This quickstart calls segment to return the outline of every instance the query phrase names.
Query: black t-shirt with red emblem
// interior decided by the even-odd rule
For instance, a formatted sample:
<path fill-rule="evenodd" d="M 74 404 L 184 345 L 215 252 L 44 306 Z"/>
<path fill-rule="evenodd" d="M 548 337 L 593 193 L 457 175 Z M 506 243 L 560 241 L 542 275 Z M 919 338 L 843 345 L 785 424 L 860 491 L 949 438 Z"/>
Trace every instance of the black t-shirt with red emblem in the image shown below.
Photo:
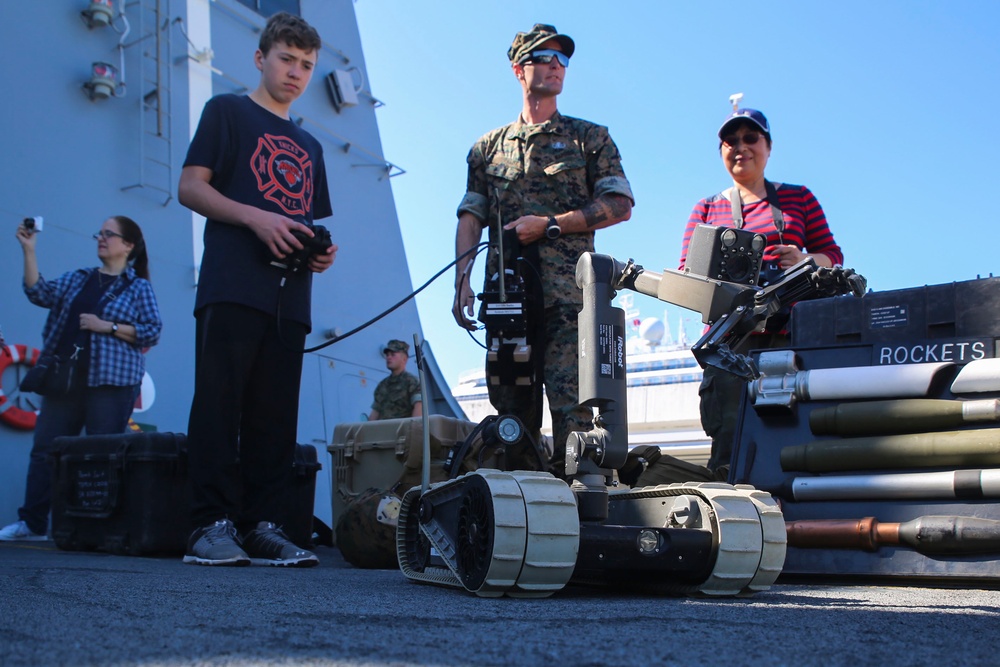
<path fill-rule="evenodd" d="M 200 166 L 213 170 L 211 185 L 226 197 L 238 202 L 278 213 L 308 225 L 332 214 L 321 143 L 295 123 L 275 115 L 244 95 L 225 94 L 214 97 L 206 104 L 196 133 L 190 145 L 184 166 Z M 238 303 L 275 315 L 280 281 L 286 272 L 269 264 L 275 258 L 249 228 L 209 220 L 205 226 L 204 247 L 194 312 L 212 303 Z M 281 296 L 281 318 L 296 321 L 311 327 L 310 312 L 312 272 L 305 268 L 289 275 Z"/>

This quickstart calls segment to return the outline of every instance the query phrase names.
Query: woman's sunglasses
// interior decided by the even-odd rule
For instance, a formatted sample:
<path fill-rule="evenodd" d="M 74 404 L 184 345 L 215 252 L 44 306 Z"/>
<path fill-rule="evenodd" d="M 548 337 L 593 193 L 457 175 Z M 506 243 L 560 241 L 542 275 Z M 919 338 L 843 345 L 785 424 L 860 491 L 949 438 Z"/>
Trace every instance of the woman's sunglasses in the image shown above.
<path fill-rule="evenodd" d="M 722 139 L 722 142 L 728 146 L 735 147 L 739 141 L 742 141 L 744 145 L 754 145 L 761 139 L 762 135 L 756 132 L 748 132 L 741 136 L 731 135 Z"/>

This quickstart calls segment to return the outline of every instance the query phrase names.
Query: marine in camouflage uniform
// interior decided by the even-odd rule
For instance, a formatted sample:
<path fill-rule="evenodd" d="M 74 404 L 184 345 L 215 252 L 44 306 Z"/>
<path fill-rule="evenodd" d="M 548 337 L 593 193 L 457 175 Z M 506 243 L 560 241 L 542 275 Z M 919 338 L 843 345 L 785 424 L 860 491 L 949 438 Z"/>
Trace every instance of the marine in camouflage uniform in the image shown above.
<path fill-rule="evenodd" d="M 577 316 L 582 306 L 582 293 L 575 283 L 576 262 L 583 252 L 594 251 L 594 231 L 629 219 L 634 201 L 615 144 L 604 126 L 559 114 L 556 103 L 568 61 L 575 48 L 573 41 L 549 25 L 537 24 L 527 33 L 518 33 L 508 53 L 514 73 L 522 85 L 524 104 L 519 120 L 481 136 L 469 152 L 467 190 L 458 209 L 457 257 L 479 244 L 484 227 L 489 229 L 490 242 L 496 244 L 499 227 L 514 231 L 540 281 L 543 297 L 542 323 L 535 340 L 530 341 L 534 354 L 542 353 L 541 376 L 551 411 L 556 460 L 561 459 L 569 431 L 590 429 L 593 411 L 578 404 L 578 351 Z M 491 403 L 500 414 L 516 414 L 537 439 L 542 421 L 530 386 L 498 385 L 488 382 Z M 454 315 L 458 324 L 473 331 L 477 326 L 473 319 L 474 295 L 469 276 L 473 259 L 468 256 L 457 263 Z M 499 258 L 494 244 L 487 255 L 486 277 L 497 274 Z"/>
<path fill-rule="evenodd" d="M 422 408 L 422 399 L 420 383 L 416 377 L 405 370 L 408 357 L 409 344 L 399 340 L 391 340 L 383 349 L 383 354 L 386 358 L 386 366 L 391 370 L 391 375 L 385 378 L 377 385 L 369 420 L 405 418 L 420 416 Z"/>

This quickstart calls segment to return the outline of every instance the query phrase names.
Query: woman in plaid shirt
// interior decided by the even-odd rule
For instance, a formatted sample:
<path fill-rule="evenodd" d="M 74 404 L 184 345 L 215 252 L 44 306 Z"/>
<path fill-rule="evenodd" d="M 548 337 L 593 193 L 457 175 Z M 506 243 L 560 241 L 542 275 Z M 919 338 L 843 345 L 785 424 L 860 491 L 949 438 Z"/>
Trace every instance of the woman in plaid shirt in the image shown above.
<path fill-rule="evenodd" d="M 50 281 L 40 275 L 35 250 L 37 235 L 22 224 L 15 232 L 24 254 L 24 291 L 31 302 L 50 311 L 44 327 L 42 357 L 49 355 L 76 360 L 75 381 L 67 394 L 44 396 L 37 420 L 28 471 L 24 506 L 18 509 L 19 520 L 0 530 L 0 540 L 46 540 L 51 491 L 51 468 L 47 457 L 55 437 L 79 435 L 84 429 L 88 435 L 125 432 L 145 373 L 143 350 L 157 344 L 163 324 L 149 278 L 147 253 L 141 228 L 127 216 L 114 216 L 105 220 L 100 231 L 94 235 L 101 266 L 67 272 Z"/>

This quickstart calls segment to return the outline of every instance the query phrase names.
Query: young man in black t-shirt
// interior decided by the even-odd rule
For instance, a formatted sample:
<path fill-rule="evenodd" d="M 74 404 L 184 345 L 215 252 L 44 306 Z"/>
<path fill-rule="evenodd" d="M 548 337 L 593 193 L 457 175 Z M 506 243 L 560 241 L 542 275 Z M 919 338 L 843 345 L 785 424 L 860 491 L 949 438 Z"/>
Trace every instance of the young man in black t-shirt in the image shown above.
<path fill-rule="evenodd" d="M 192 532 L 184 562 L 211 565 L 247 565 L 251 563 L 304 567 L 319 563 L 315 555 L 291 542 L 279 527 L 290 520 L 286 504 L 292 480 L 302 356 L 306 335 L 311 328 L 310 313 L 312 272 L 323 272 L 333 264 L 337 246 L 312 253 L 300 270 L 292 271 L 293 263 L 280 261 L 303 247 L 293 231 L 313 238 L 312 221 L 332 215 L 321 144 L 289 118 L 290 106 L 308 87 L 322 43 L 315 29 L 299 17 L 280 12 L 268 20 L 253 60 L 262 74 L 257 88 L 247 95 L 217 95 L 207 103 L 186 158 L 179 185 L 179 202 L 206 218 L 203 255 L 195 305 L 196 329 L 195 389 L 188 430 L 190 474 L 193 486 Z"/>

